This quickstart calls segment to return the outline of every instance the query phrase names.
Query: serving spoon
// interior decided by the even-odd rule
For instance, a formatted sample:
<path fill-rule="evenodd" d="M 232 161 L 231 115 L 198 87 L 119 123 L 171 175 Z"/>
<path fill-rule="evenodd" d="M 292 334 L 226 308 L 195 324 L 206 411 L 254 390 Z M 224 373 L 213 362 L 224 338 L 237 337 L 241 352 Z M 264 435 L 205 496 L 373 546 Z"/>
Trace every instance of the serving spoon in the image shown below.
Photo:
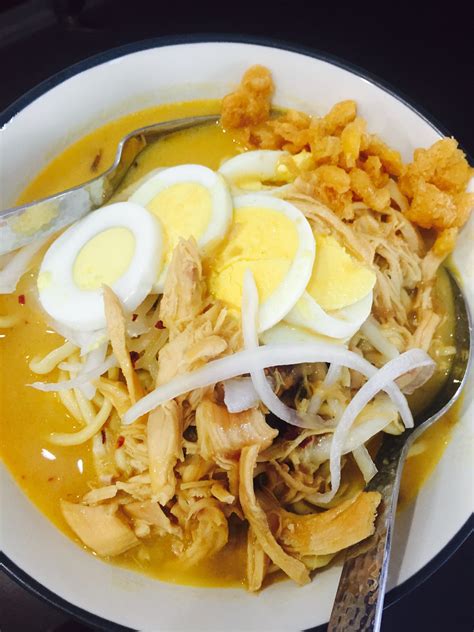
<path fill-rule="evenodd" d="M 465 383 L 472 355 L 472 326 L 470 314 L 463 294 L 455 278 L 448 270 L 453 295 L 455 311 L 455 342 L 456 352 L 450 372 L 443 386 L 435 398 L 424 411 L 415 418 L 415 427 L 404 431 L 400 436 L 386 436 L 376 458 L 378 472 L 368 485 L 366 490 L 380 492 L 382 499 L 376 521 L 375 531 L 369 540 L 349 550 L 343 568 L 327 632 L 376 632 L 380 629 L 395 515 L 403 465 L 409 450 L 415 440 L 446 413 L 458 398 Z"/>
<path fill-rule="evenodd" d="M 198 126 L 215 123 L 219 119 L 219 115 L 205 115 L 172 120 L 140 128 L 126 135 L 119 143 L 113 164 L 106 171 L 83 184 L 34 202 L 0 211 L 0 255 L 11 252 L 29 243 L 46 237 L 71 224 L 106 203 L 111 197 L 125 177 L 137 157 L 148 145 L 169 134 Z"/>

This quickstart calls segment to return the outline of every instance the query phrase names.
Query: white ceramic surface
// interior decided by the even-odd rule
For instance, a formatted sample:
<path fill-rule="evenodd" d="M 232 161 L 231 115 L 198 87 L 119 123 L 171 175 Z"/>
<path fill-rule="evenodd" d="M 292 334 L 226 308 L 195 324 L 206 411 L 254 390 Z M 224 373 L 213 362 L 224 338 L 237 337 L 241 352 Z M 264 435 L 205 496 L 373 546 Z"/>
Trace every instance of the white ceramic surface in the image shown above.
<path fill-rule="evenodd" d="M 52 157 L 89 130 L 117 116 L 158 103 L 206 97 L 219 97 L 235 87 L 245 69 L 256 62 L 270 67 L 276 82 L 275 104 L 300 108 L 312 113 L 322 113 L 340 99 L 354 98 L 372 130 L 401 151 L 404 158 L 409 159 L 415 147 L 429 145 L 439 138 L 438 132 L 408 106 L 368 81 L 341 68 L 308 56 L 273 48 L 246 44 L 214 42 L 186 44 L 147 49 L 115 59 L 77 74 L 44 94 L 18 113 L 0 132 L 0 154 L 10 158 L 2 163 L 0 182 L 1 208 L 9 205 L 34 174 Z M 341 569 L 331 568 L 319 574 L 310 585 L 300 588 L 289 582 L 278 583 L 256 596 L 237 590 L 200 589 L 166 584 L 106 564 L 81 550 L 53 527 L 25 497 L 2 467 L 0 474 L 2 509 L 0 518 L 2 549 L 14 563 L 50 590 L 71 603 L 94 614 L 127 626 L 144 630 L 273 630 L 300 630 L 327 622 Z M 472 459 L 473 376 L 472 372 L 464 400 L 462 418 L 435 472 L 410 509 L 397 520 L 389 583 L 390 587 L 402 583 L 422 568 L 453 538 L 469 517 L 473 508 Z M 474 301 L 472 248 L 473 222 L 461 237 L 456 258 L 472 305 Z"/>

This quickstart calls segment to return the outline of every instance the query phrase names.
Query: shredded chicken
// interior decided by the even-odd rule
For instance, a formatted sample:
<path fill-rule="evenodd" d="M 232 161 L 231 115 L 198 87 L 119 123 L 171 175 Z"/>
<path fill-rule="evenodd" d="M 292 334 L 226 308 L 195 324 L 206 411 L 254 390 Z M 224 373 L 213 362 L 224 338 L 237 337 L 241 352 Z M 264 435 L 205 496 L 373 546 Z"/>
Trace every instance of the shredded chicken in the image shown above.
<path fill-rule="evenodd" d="M 237 458 L 242 448 L 251 445 L 257 445 L 261 450 L 269 446 L 278 433 L 266 423 L 264 415 L 257 409 L 252 409 L 239 413 L 229 413 L 226 407 L 218 405 L 208 400 L 203 400 L 196 410 L 196 425 L 198 436 L 199 452 L 204 459 L 221 458 Z"/>
<path fill-rule="evenodd" d="M 133 404 L 143 395 L 143 391 L 134 370 L 127 347 L 126 336 L 125 319 L 121 303 L 109 286 L 104 286 L 103 290 L 105 315 L 107 320 L 107 326 L 112 349 L 123 373 L 131 400 Z"/>
<path fill-rule="evenodd" d="M 202 268 L 200 256 L 194 238 L 186 240 L 181 239 L 173 252 L 166 278 L 163 295 L 160 305 L 160 317 L 165 327 L 169 329 L 171 338 L 186 328 L 200 312 L 202 308 L 203 292 Z"/>
<path fill-rule="evenodd" d="M 176 376 L 185 373 L 209 360 L 216 358 L 227 350 L 228 345 L 225 339 L 213 333 L 213 325 L 208 316 L 204 314 L 198 317 L 166 344 L 159 353 L 159 365 L 157 377 L 157 385 L 166 383 Z"/>
<path fill-rule="evenodd" d="M 299 584 L 304 584 L 310 581 L 308 572 L 304 564 L 284 551 L 273 535 L 264 511 L 260 506 L 255 496 L 253 478 L 259 446 L 253 445 L 242 450 L 240 462 L 240 484 L 239 495 L 244 515 L 253 531 L 259 544 L 270 559 L 290 577 Z"/>
<path fill-rule="evenodd" d="M 261 587 L 269 566 L 269 559 L 260 545 L 251 526 L 250 528 L 249 526 L 247 538 L 247 574 L 248 590 L 252 592 L 258 591 Z"/>
<path fill-rule="evenodd" d="M 182 420 L 181 411 L 177 403 L 172 400 L 158 408 L 149 415 L 147 430 L 149 467 L 151 485 L 154 499 L 164 505 L 173 497 L 175 491 L 176 483 L 174 468 L 177 462 L 182 456 L 181 438 L 182 434 Z"/>
<path fill-rule="evenodd" d="M 277 516 L 280 523 L 279 540 L 286 551 L 301 558 L 318 555 L 330 555 L 355 544 L 368 537 L 374 532 L 374 524 L 376 512 L 382 496 L 377 492 L 363 492 L 345 502 L 341 503 L 334 508 L 316 514 L 302 515 L 292 514 L 282 509 L 270 512 L 270 516 Z"/>
<path fill-rule="evenodd" d="M 69 526 L 82 541 L 99 555 L 104 556 L 113 556 L 118 555 L 137 545 L 139 541 L 125 521 L 118 516 L 118 505 L 114 503 L 89 506 L 67 502 L 63 500 L 61 504 L 61 509 L 65 519 Z"/>
<path fill-rule="evenodd" d="M 124 505 L 124 511 L 135 521 L 141 521 L 150 526 L 156 527 L 158 534 L 182 535 L 180 527 L 173 524 L 169 518 L 164 512 L 158 502 L 148 501 L 139 502 L 135 501 Z"/>
<path fill-rule="evenodd" d="M 188 525 L 188 530 L 191 540 L 191 544 L 184 551 L 182 558 L 188 564 L 196 564 L 200 561 L 211 556 L 224 547 L 228 540 L 228 525 L 227 520 L 223 512 L 213 504 L 209 503 L 193 515 Z"/>

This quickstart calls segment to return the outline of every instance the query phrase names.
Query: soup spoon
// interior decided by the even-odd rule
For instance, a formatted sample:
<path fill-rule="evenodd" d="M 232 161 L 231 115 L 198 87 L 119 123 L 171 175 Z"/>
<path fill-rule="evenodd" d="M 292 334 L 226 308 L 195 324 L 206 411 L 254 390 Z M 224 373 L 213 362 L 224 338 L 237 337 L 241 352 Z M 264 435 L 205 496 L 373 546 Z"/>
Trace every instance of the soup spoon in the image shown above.
<path fill-rule="evenodd" d="M 71 224 L 106 203 L 112 196 L 139 154 L 145 147 L 166 135 L 193 127 L 215 123 L 219 118 L 218 114 L 177 119 L 140 128 L 126 135 L 119 143 L 113 164 L 106 171 L 83 184 L 28 204 L 0 211 L 0 255 L 11 252 L 29 243 L 46 237 Z"/>
<path fill-rule="evenodd" d="M 376 632 L 380 629 L 395 515 L 403 465 L 409 450 L 415 440 L 446 413 L 458 398 L 465 383 L 472 355 L 472 327 L 470 315 L 463 293 L 453 275 L 449 273 L 455 308 L 455 340 L 456 352 L 450 372 L 444 384 L 433 402 L 415 418 L 415 427 L 404 431 L 400 436 L 386 436 L 375 461 L 379 471 L 369 484 L 367 490 L 381 492 L 382 500 L 376 521 L 375 532 L 368 541 L 351 549 L 346 556 L 327 632 Z"/>

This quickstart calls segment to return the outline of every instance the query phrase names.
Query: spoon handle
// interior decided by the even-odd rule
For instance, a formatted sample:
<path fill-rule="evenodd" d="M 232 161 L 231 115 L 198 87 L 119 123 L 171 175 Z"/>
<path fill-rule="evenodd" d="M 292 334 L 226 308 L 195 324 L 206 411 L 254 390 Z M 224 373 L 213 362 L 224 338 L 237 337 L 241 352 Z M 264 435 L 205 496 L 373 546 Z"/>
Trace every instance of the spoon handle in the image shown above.
<path fill-rule="evenodd" d="M 357 549 L 352 549 L 350 558 L 345 561 L 328 627 L 328 632 L 377 632 L 380 628 L 389 561 L 393 527 L 403 462 L 406 452 L 405 438 L 400 436 L 384 442 L 377 459 L 379 470 L 367 489 L 380 492 L 382 496 L 373 536 Z"/>
<path fill-rule="evenodd" d="M 28 204 L 3 210 L 0 210 L 0 255 L 11 252 L 33 241 L 43 239 L 78 220 L 108 201 L 123 179 L 139 153 L 148 145 L 160 139 L 164 135 L 206 124 L 215 123 L 218 119 L 218 115 L 204 115 L 166 121 L 138 129 L 130 133 L 121 140 L 118 146 L 114 162 L 106 171 L 81 185 Z M 91 174 L 94 169 L 91 164 Z"/>

